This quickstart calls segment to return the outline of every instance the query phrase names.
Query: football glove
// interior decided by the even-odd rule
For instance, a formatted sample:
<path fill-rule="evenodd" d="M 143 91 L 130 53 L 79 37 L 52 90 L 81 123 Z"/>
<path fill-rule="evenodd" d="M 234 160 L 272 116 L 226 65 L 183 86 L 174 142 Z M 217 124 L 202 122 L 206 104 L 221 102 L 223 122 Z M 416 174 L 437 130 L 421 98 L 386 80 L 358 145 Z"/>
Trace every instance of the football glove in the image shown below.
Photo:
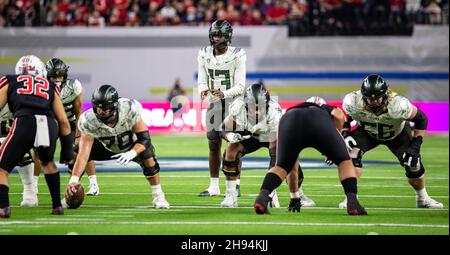
<path fill-rule="evenodd" d="M 325 163 L 329 166 L 330 166 L 334 163 L 333 162 L 331 159 L 327 158 L 325 158 Z"/>
<path fill-rule="evenodd" d="M 248 135 L 243 136 L 237 133 L 231 132 L 230 132 L 226 134 L 226 140 L 233 144 L 236 143 L 238 143 L 242 141 L 250 138 L 252 136 Z"/>
<path fill-rule="evenodd" d="M 133 159 L 137 156 L 137 154 L 135 150 L 131 149 L 131 150 L 124 153 L 121 153 L 111 156 L 111 158 L 117 158 L 117 162 L 122 165 L 126 165 Z"/>
<path fill-rule="evenodd" d="M 411 170 L 416 171 L 420 170 L 420 148 L 422 143 L 422 139 L 424 139 L 420 136 L 418 137 L 414 137 L 410 144 L 409 148 L 403 153 L 402 158 L 402 163 L 403 165 L 411 168 Z"/>
<path fill-rule="evenodd" d="M 344 139 L 347 149 L 349 152 L 355 147 L 356 147 L 357 144 L 355 140 L 351 135 L 348 135 L 344 137 Z"/>
<path fill-rule="evenodd" d="M 288 208 L 288 212 L 300 212 L 301 204 L 300 198 L 291 198 L 289 204 Z"/>

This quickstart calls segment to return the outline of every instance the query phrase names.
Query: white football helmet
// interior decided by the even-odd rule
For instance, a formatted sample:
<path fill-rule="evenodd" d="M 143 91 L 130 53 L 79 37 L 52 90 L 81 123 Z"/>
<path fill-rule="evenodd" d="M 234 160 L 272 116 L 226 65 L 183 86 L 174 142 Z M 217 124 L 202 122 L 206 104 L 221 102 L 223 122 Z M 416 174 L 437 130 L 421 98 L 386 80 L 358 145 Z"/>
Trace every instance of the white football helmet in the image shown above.
<path fill-rule="evenodd" d="M 33 55 L 27 55 L 20 58 L 15 67 L 15 74 L 17 75 L 22 74 L 26 74 L 35 76 L 39 76 L 46 77 L 46 71 L 45 64 L 37 57 Z"/>
<path fill-rule="evenodd" d="M 325 104 L 325 105 L 327 104 L 325 100 L 323 98 L 315 96 L 309 98 L 305 101 L 311 103 L 314 103 L 320 106 Z"/>

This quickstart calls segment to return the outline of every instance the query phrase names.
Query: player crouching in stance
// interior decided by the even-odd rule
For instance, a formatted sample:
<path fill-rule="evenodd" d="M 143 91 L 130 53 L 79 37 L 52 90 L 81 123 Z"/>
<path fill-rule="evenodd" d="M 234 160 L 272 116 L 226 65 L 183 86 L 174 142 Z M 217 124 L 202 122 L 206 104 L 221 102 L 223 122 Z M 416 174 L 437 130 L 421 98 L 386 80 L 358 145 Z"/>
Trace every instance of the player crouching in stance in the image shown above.
<path fill-rule="evenodd" d="M 347 213 L 350 215 L 367 215 L 366 211 L 360 204 L 357 197 L 357 177 L 344 141 L 340 133 L 345 121 L 345 116 L 341 109 L 326 105 L 323 100 L 317 100 L 317 103 L 306 102 L 293 107 L 287 110 L 280 120 L 278 131 L 277 158 L 275 166 L 266 175 L 261 188 L 260 192 L 255 201 L 254 207 L 257 214 L 269 214 L 268 205 L 270 201 L 269 194 L 278 187 L 290 172 L 295 168 L 298 163 L 297 159 L 299 154 L 304 148 L 311 147 L 316 149 L 337 165 L 338 165 L 339 177 L 347 198 Z"/>
<path fill-rule="evenodd" d="M 250 86 L 245 93 L 243 97 L 237 98 L 230 106 L 230 112 L 222 124 L 221 136 L 229 142 L 225 151 L 222 164 L 222 170 L 226 177 L 226 194 L 225 198 L 221 204 L 221 207 L 237 207 L 237 202 L 236 179 L 240 173 L 242 163 L 241 158 L 245 155 L 253 152 L 263 147 L 268 148 L 270 157 L 270 162 L 269 169 L 275 165 L 276 157 L 277 129 L 279 121 L 282 115 L 281 107 L 275 101 L 271 100 L 270 95 L 262 83 L 257 83 Z M 300 200 L 297 172 L 291 176 L 295 179 L 289 182 L 292 196 L 291 199 Z M 275 189 L 270 195 L 271 201 L 274 207 L 280 207 Z M 315 202 L 303 195 L 306 204 L 313 205 Z M 290 205 L 295 206 L 295 201 L 291 201 Z M 289 209 L 295 210 L 298 208 L 290 208 Z"/>
<path fill-rule="evenodd" d="M 153 204 L 156 208 L 163 208 L 168 209 L 170 206 L 166 200 L 160 184 L 159 170 L 160 170 L 154 151 L 154 147 L 151 143 L 148 129 L 141 117 L 142 106 L 139 102 L 133 99 L 119 98 L 117 90 L 110 85 L 102 85 L 95 90 L 92 96 L 92 104 L 93 108 L 86 111 L 81 115 L 78 125 L 81 134 L 75 163 L 73 168 L 71 177 L 66 191 L 69 195 L 73 193 L 81 175 L 88 161 L 94 160 L 103 161 L 116 158 L 118 163 L 125 165 L 132 161 L 139 163 L 143 170 L 143 174 L 149 182 L 152 190 Z"/>
<path fill-rule="evenodd" d="M 427 125 L 427 117 L 422 111 L 410 103 L 408 99 L 399 95 L 391 90 L 382 77 L 376 74 L 371 74 L 365 78 L 359 91 L 355 91 L 346 95 L 343 101 L 343 107 L 350 117 L 348 121 L 355 120 L 357 123 L 357 128 L 351 133 L 344 129 L 343 134 L 359 178 L 362 174 L 362 155 L 381 144 L 386 145 L 389 149 L 398 159 L 400 163 L 405 169 L 405 173 L 409 183 L 416 192 L 416 208 L 443 208 L 443 204 L 432 199 L 427 193 L 425 187 L 425 169 L 421 161 L 420 149 Z M 413 132 L 408 122 L 415 123 Z M 345 208 L 345 200 L 338 205 L 342 208 Z M 349 121 L 345 127 L 350 127 Z"/>

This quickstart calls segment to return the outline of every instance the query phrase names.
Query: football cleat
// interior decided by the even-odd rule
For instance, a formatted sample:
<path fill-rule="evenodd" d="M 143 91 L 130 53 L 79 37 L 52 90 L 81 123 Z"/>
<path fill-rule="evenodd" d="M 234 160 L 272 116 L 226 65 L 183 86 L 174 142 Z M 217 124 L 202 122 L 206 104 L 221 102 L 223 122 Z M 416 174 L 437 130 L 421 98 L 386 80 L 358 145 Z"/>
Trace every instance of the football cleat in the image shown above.
<path fill-rule="evenodd" d="M 346 198 L 341 202 L 340 202 L 338 206 L 340 209 L 344 209 L 347 208 L 347 198 Z"/>
<path fill-rule="evenodd" d="M 241 197 L 240 186 L 241 185 L 236 185 L 237 197 Z"/>
<path fill-rule="evenodd" d="M 348 215 L 366 215 L 368 214 L 364 207 L 361 206 L 356 196 L 356 194 L 350 193 L 348 194 L 347 195 L 347 211 Z"/>
<path fill-rule="evenodd" d="M 441 209 L 444 207 L 443 204 L 437 201 L 436 201 L 430 197 L 428 197 L 424 199 L 418 199 L 416 195 L 416 208 L 428 208 L 437 209 Z"/>
<path fill-rule="evenodd" d="M 61 201 L 62 206 L 64 209 L 68 208 L 68 206 L 64 197 Z"/>
<path fill-rule="evenodd" d="M 220 203 L 221 207 L 226 208 L 237 208 L 238 206 L 237 196 L 237 192 L 228 192 L 227 190 L 224 200 Z"/>
<path fill-rule="evenodd" d="M 302 206 L 301 199 L 299 198 L 291 198 L 289 204 L 288 208 L 288 212 L 300 212 L 301 206 Z"/>
<path fill-rule="evenodd" d="M 254 206 L 255 212 L 258 214 L 270 214 L 268 207 L 271 200 L 271 199 L 269 196 L 269 192 L 266 190 L 261 190 L 259 194 L 256 198 Z"/>
<path fill-rule="evenodd" d="M 305 195 L 301 195 L 300 198 L 301 206 L 306 207 L 312 207 L 316 206 L 315 202 L 311 199 Z"/>
<path fill-rule="evenodd" d="M 272 198 L 271 199 L 270 204 L 269 202 L 270 207 L 275 208 L 280 208 L 280 205 L 278 197 L 276 190 L 275 190 L 268 196 Z"/>
<path fill-rule="evenodd" d="M 99 186 L 97 184 L 93 183 L 91 184 L 89 184 L 89 191 L 85 194 L 88 196 L 95 196 L 99 195 Z"/>
<path fill-rule="evenodd" d="M 20 204 L 21 207 L 37 207 L 38 205 L 38 198 L 34 191 L 24 191 L 23 194 L 23 199 L 21 203 Z"/>
<path fill-rule="evenodd" d="M 64 215 L 64 210 L 62 206 L 58 206 L 55 208 L 53 208 L 51 214 L 54 215 Z"/>
<path fill-rule="evenodd" d="M 7 207 L 1 208 L 0 209 L 0 218 L 10 218 L 11 214 L 11 209 L 8 205 Z"/>
<path fill-rule="evenodd" d="M 199 194 L 198 196 L 202 197 L 219 196 L 220 194 L 220 190 L 218 189 L 214 189 L 208 188 L 208 189 L 200 193 Z"/>
<path fill-rule="evenodd" d="M 154 200 L 153 198 L 152 205 L 157 209 L 168 209 L 170 208 L 170 204 L 168 202 L 165 198 L 165 197 L 164 193 L 160 193 L 158 194 L 153 194 Z"/>

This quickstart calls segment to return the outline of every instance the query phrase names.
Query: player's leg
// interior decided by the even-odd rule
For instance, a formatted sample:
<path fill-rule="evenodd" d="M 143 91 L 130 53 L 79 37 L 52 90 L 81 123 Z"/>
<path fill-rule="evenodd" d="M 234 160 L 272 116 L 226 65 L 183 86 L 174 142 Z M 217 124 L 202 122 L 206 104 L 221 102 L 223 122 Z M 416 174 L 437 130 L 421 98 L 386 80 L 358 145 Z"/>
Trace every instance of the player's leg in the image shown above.
<path fill-rule="evenodd" d="M 407 178 L 409 183 L 416 193 L 416 208 L 434 208 L 438 209 L 443 208 L 443 204 L 431 198 L 428 194 L 426 190 L 425 181 L 426 181 L 425 174 L 425 170 L 421 155 L 417 167 L 410 167 L 403 164 L 403 155 L 407 150 L 412 139 L 411 135 L 411 131 L 409 126 L 405 126 L 404 130 L 393 140 L 387 143 L 386 144 L 391 151 L 398 159 L 400 163 L 405 169 L 405 174 Z"/>
<path fill-rule="evenodd" d="M 153 145 L 149 145 L 151 146 L 148 148 L 136 158 L 135 157 L 135 161 L 139 163 L 143 169 L 143 173 L 145 177 L 149 183 L 151 187 L 153 200 L 152 204 L 155 208 L 162 209 L 169 209 L 170 205 L 166 199 L 165 200 L 165 195 L 162 189 L 160 181 L 160 174 L 159 176 L 160 167 L 155 155 Z"/>
<path fill-rule="evenodd" d="M 36 194 L 40 193 L 39 192 L 38 190 L 39 178 L 42 168 L 40 161 L 36 152 L 33 149 L 33 159 L 34 163 L 33 176 L 33 187 Z"/>
<path fill-rule="evenodd" d="M 226 194 L 224 199 L 221 203 L 221 207 L 230 207 L 234 208 L 238 206 L 238 196 L 236 188 L 236 179 L 240 174 L 241 158 L 243 155 L 244 146 L 240 143 L 232 144 L 228 143 L 223 160 L 222 166 L 222 171 L 226 177 Z"/>
<path fill-rule="evenodd" d="M 50 141 L 50 147 L 38 147 L 35 149 L 38 155 L 44 170 L 45 178 L 51 196 L 52 204 L 52 210 L 51 214 L 58 215 L 64 215 L 64 210 L 61 203 L 60 180 L 60 174 L 58 169 L 54 161 L 54 154 L 56 147 L 56 141 L 58 137 L 59 129 L 57 124 L 55 120 L 51 118 L 47 118 L 48 130 L 49 137 Z"/>
<path fill-rule="evenodd" d="M 89 190 L 86 194 L 86 195 L 91 196 L 96 196 L 100 194 L 100 191 L 99 186 L 97 182 L 97 177 L 96 173 L 95 162 L 94 160 L 90 160 L 87 164 L 85 170 L 87 174 L 89 182 Z"/>
<path fill-rule="evenodd" d="M 209 162 L 210 180 L 210 184 L 208 188 L 198 195 L 204 197 L 211 196 L 216 196 L 220 195 L 219 180 L 219 174 L 221 162 L 221 153 L 222 139 L 220 136 L 220 125 L 223 121 L 224 109 L 224 103 L 220 102 L 211 103 L 208 108 L 206 112 L 206 122 L 207 134 L 209 153 Z"/>
<path fill-rule="evenodd" d="M 15 166 L 19 163 L 26 153 L 31 148 L 34 141 L 34 135 L 29 131 L 30 121 L 23 117 L 19 118 L 16 118 L 11 126 L 10 131 L 0 146 L 0 218 L 9 218 L 11 215 L 11 211 L 9 197 L 9 184 L 8 177 Z"/>
<path fill-rule="evenodd" d="M 300 211 L 300 205 L 304 207 L 312 207 L 316 206 L 315 201 L 310 198 L 303 193 L 302 185 L 304 178 L 303 172 L 299 162 L 296 162 L 294 169 L 286 178 L 289 187 L 290 195 L 290 202 L 288 207 L 288 211 Z"/>
<path fill-rule="evenodd" d="M 33 179 L 34 171 L 34 164 L 33 159 L 31 155 L 31 152 L 27 152 L 23 159 L 19 163 L 17 169 L 21 179 L 23 186 L 23 194 L 22 201 L 19 206 L 30 207 L 34 207 L 38 206 L 38 199 L 36 191 L 34 187 Z"/>
<path fill-rule="evenodd" d="M 274 190 L 279 187 L 288 174 L 292 171 L 298 156 L 303 147 L 302 134 L 298 131 L 301 130 L 298 125 L 300 124 L 297 120 L 297 113 L 293 111 L 291 112 L 287 112 L 281 119 L 279 124 L 278 133 L 276 162 L 275 166 L 271 168 L 264 178 L 259 194 L 255 200 L 254 209 L 257 214 L 269 214 L 268 207 L 271 200 L 269 195 Z"/>
<path fill-rule="evenodd" d="M 373 138 L 359 126 L 356 130 L 351 133 L 351 137 L 352 136 L 356 142 L 356 146 L 352 148 L 352 149 L 349 153 L 355 170 L 358 182 L 361 177 L 363 173 L 363 167 L 362 158 L 365 153 L 377 147 L 380 143 L 380 141 Z M 347 198 L 345 197 L 343 201 L 339 203 L 338 207 L 342 209 L 347 208 Z"/>

